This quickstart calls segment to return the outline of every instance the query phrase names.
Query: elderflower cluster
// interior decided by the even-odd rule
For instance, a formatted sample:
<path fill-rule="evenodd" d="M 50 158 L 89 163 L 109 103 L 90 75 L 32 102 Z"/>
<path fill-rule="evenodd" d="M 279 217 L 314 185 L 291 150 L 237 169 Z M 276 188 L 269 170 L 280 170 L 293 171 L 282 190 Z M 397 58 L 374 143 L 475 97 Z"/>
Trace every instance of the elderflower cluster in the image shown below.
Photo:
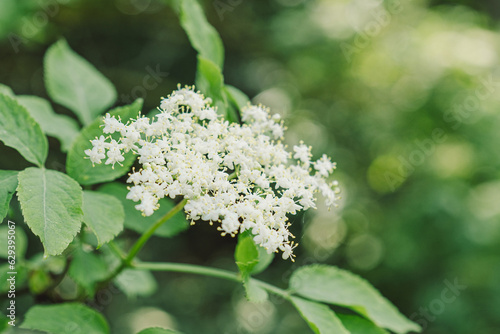
<path fill-rule="evenodd" d="M 269 110 L 261 106 L 250 105 L 241 110 L 242 124 L 230 123 L 222 119 L 204 96 L 194 91 L 194 87 L 186 87 L 175 91 L 161 102 L 160 113 L 152 118 L 141 116 L 124 122 L 107 114 L 104 120 L 103 134 L 120 133 L 119 140 L 101 136 L 92 141 L 93 149 L 85 151 L 93 163 L 100 163 L 104 158 L 106 164 L 120 164 L 124 159 L 123 154 L 131 150 L 137 155 L 142 168 L 130 174 L 127 182 L 132 183 L 127 198 L 140 203 L 134 206 L 146 216 L 151 215 L 159 206 L 158 202 L 160 198 L 182 196 L 188 200 L 184 209 L 191 221 L 201 220 L 217 224 L 221 234 L 235 236 L 238 232 L 251 231 L 255 243 L 267 249 L 269 253 L 280 250 L 284 259 L 291 257 L 295 245 L 292 240 L 293 236 L 288 230 L 289 224 L 287 216 L 315 206 L 315 193 L 321 192 L 328 206 L 334 205 L 337 198 L 338 191 L 336 182 L 327 183 L 327 179 L 336 166 L 325 154 L 317 161 L 311 161 L 311 148 L 301 143 L 293 148 L 293 153 L 289 153 L 281 142 L 285 130 L 278 114 L 270 117 Z"/>

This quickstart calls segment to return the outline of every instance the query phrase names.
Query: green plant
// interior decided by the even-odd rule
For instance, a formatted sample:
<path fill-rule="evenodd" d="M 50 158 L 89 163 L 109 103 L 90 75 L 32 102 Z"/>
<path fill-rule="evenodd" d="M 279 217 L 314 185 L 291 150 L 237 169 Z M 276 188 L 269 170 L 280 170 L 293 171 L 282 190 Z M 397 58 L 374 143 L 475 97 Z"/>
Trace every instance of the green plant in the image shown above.
<path fill-rule="evenodd" d="M 55 333 L 74 332 L 75 327 L 86 333 L 106 333 L 110 331 L 103 316 L 82 303 L 113 282 L 127 293 L 134 289 L 130 276 L 138 275 L 145 281 L 154 281 L 150 271 L 173 271 L 210 276 L 243 283 L 249 300 L 259 302 L 267 299 L 269 292 L 291 302 L 315 333 L 350 333 L 385 332 L 382 327 L 401 334 L 420 328 L 405 318 L 367 282 L 348 272 L 332 266 L 316 265 L 302 267 L 292 274 L 289 289 L 284 290 L 251 277 L 269 267 L 273 256 L 257 245 L 249 233 L 240 233 L 235 252 L 235 260 L 240 273 L 186 264 L 141 262 L 136 256 L 152 235 L 172 237 L 189 226 L 186 217 L 180 212 L 186 203 L 186 199 L 176 202 L 164 198 L 159 200 L 159 210 L 148 217 L 141 217 L 126 198 L 127 190 L 125 184 L 113 181 L 128 173 L 136 158 L 131 152 L 124 155 L 123 160 L 114 166 L 98 165 L 94 167 L 86 157 L 85 151 L 93 148 L 91 141 L 102 134 L 103 119 L 100 115 L 115 102 L 117 94 L 112 84 L 88 63 L 73 52 L 63 39 L 47 50 L 44 64 L 47 91 L 53 101 L 75 113 L 83 127 L 69 117 L 54 113 L 49 102 L 34 96 L 17 96 L 7 87 L 2 87 L 0 98 L 0 138 L 6 145 L 15 149 L 28 161 L 36 165 L 21 171 L 4 171 L 0 172 L 2 217 L 6 216 L 11 198 L 16 191 L 24 218 L 32 232 L 40 238 L 44 248 L 43 258 L 23 259 L 21 231 L 16 234 L 16 259 L 2 268 L 2 274 L 9 272 L 9 266 L 15 265 L 17 286 L 28 285 L 33 295 L 46 294 L 56 302 L 58 298 L 56 288 L 67 274 L 78 284 L 78 291 L 75 297 L 52 305 L 36 305 L 29 310 L 21 327 Z M 224 84 L 222 69 L 224 52 L 218 33 L 207 22 L 199 5 L 193 0 L 184 0 L 176 6 L 182 24 L 198 54 L 196 85 L 204 94 L 212 99 L 212 103 L 227 121 L 237 122 L 242 108 L 249 99 L 236 88 Z M 67 152 L 66 173 L 45 168 L 48 146 L 47 135 L 60 139 L 62 152 Z M 139 99 L 129 105 L 115 108 L 107 112 L 112 116 L 127 120 L 138 117 L 143 100 Z M 124 247 L 120 241 L 120 233 L 125 227 L 139 232 L 142 236 L 130 247 Z M 167 333 L 173 331 L 150 329 L 141 333 Z M 340 306 L 345 308 L 334 312 L 327 304 Z M 237 166 L 233 175 L 238 176 Z"/>

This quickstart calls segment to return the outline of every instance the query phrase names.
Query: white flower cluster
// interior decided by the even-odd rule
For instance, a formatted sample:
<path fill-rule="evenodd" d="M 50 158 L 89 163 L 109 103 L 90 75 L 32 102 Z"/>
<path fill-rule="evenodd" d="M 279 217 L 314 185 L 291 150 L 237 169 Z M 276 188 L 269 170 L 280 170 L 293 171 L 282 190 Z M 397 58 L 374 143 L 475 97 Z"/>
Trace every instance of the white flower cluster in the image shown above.
<path fill-rule="evenodd" d="M 107 114 L 104 120 L 104 134 L 120 132 L 119 141 L 103 136 L 92 141 L 93 149 L 85 151 L 93 163 L 99 163 L 107 157 L 106 164 L 119 164 L 124 160 L 123 153 L 131 151 L 137 154 L 142 168 L 131 173 L 127 182 L 132 183 L 127 198 L 141 203 L 134 206 L 146 216 L 150 215 L 159 207 L 158 200 L 166 196 L 173 198 L 180 195 L 188 199 L 184 209 L 192 221 L 202 220 L 218 224 L 222 235 L 233 235 L 250 229 L 256 243 L 266 248 L 269 253 L 281 250 L 284 259 L 291 257 L 294 246 L 289 228 L 287 214 L 295 214 L 300 210 L 315 207 L 315 192 L 322 192 L 328 206 L 335 204 L 338 191 L 336 182 L 328 184 L 326 180 L 336 167 L 325 154 L 317 161 L 311 161 L 311 148 L 302 143 L 294 148 L 293 158 L 281 142 L 284 131 L 279 115 L 270 116 L 266 107 L 250 105 L 242 110 L 242 125 L 225 121 L 218 116 L 209 99 L 194 91 L 194 86 L 176 90 L 161 102 L 160 113 L 150 119 L 143 116 L 124 122 Z"/>

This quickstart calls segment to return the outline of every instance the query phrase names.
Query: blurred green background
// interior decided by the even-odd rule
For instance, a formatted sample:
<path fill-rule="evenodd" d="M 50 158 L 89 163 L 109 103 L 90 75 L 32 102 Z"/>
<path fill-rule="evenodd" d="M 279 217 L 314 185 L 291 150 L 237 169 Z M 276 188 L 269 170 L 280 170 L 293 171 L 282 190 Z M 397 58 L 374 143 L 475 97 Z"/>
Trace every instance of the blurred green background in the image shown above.
<path fill-rule="evenodd" d="M 425 333 L 498 333 L 500 329 L 500 28 L 500 5 L 499 1 L 347 0 L 275 0 L 269 1 L 217 0 L 203 2 L 209 20 L 220 33 L 226 49 L 225 80 L 248 94 L 255 103 L 263 103 L 285 118 L 289 146 L 303 140 L 312 146 L 315 158 L 326 152 L 339 164 L 336 173 L 344 195 L 340 207 L 329 211 L 322 207 L 291 219 L 299 244 L 296 263 L 277 259 L 259 278 L 284 287 L 293 268 L 318 261 L 346 268 L 368 279 L 406 315 L 423 326 Z M 62 37 L 116 85 L 121 106 L 138 97 L 145 98 L 145 111 L 155 108 L 178 84 L 194 84 L 196 55 L 171 8 L 164 2 L 153 0 L 54 0 L 50 1 L 4 0 L 0 1 L 0 82 L 11 86 L 15 93 L 48 97 L 43 84 L 42 58 L 48 46 Z M 157 274 L 158 292 L 129 301 L 118 291 L 108 291 L 93 304 L 110 320 L 113 333 L 135 333 L 139 328 L 157 325 L 171 326 L 188 333 L 309 333 L 306 323 L 281 299 L 259 305 L 246 302 L 242 287 L 216 279 L 169 273 Z M 200 264 L 236 270 L 232 256 L 236 240 L 220 237 L 215 228 L 199 224 L 173 239 L 153 239 L 142 254 L 142 260 L 171 261 Z M 0 169 L 20 169 L 29 165 L 14 150 L 1 146 Z M 58 151 L 58 142 L 52 138 L 48 168 L 64 170 L 64 157 Z M 28 256 L 41 250 L 39 240 L 26 230 L 30 241 Z M 21 296 L 21 313 L 34 302 L 33 297 Z M 156 85 L 144 85 L 144 78 L 153 71 Z M 63 107 L 54 106 L 57 112 L 69 114 Z M 11 213 L 21 221 L 18 210 Z M 124 236 L 136 238 L 131 231 Z"/>

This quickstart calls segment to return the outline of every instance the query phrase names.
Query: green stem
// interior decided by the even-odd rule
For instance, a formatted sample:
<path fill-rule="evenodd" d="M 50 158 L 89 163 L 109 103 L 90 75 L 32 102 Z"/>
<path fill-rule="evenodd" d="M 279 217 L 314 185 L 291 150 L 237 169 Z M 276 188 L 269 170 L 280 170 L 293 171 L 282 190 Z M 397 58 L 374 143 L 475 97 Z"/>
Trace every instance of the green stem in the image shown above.
<path fill-rule="evenodd" d="M 241 281 L 240 275 L 236 273 L 220 269 L 206 267 L 195 265 L 179 263 L 147 262 L 138 262 L 133 264 L 134 268 L 147 270 L 158 271 L 179 272 L 184 273 L 197 274 L 201 275 L 214 277 L 237 282 Z"/>
<path fill-rule="evenodd" d="M 187 202 L 187 198 L 185 198 L 173 208 L 164 216 L 154 224 L 143 234 L 141 236 L 135 243 L 128 254 L 124 259 L 123 262 L 125 266 L 129 266 L 131 262 L 138 253 L 143 247 L 144 245 L 150 238 L 159 227 L 171 218 L 177 213 L 182 210 Z"/>
<path fill-rule="evenodd" d="M 121 261 L 117 268 L 105 279 L 99 283 L 99 287 L 105 286 L 126 268 L 131 266 L 131 262 L 138 253 L 149 239 L 159 227 L 171 218 L 183 208 L 187 202 L 187 199 L 184 199 L 179 203 L 153 225 L 136 241 L 127 255 L 125 255 L 121 249 L 113 242 L 109 242 L 110 249 L 119 257 Z"/>
<path fill-rule="evenodd" d="M 237 282 L 242 282 L 241 276 L 237 273 L 220 269 L 204 267 L 202 266 L 188 264 L 174 263 L 139 262 L 133 264 L 132 267 L 139 269 L 155 271 L 180 272 L 214 277 Z M 250 279 L 262 288 L 283 298 L 288 300 L 291 297 L 287 291 L 262 281 L 252 278 Z"/>
<path fill-rule="evenodd" d="M 122 260 L 124 260 L 126 257 L 125 253 L 119 248 L 113 240 L 110 240 L 108 243 L 109 248 Z"/>

